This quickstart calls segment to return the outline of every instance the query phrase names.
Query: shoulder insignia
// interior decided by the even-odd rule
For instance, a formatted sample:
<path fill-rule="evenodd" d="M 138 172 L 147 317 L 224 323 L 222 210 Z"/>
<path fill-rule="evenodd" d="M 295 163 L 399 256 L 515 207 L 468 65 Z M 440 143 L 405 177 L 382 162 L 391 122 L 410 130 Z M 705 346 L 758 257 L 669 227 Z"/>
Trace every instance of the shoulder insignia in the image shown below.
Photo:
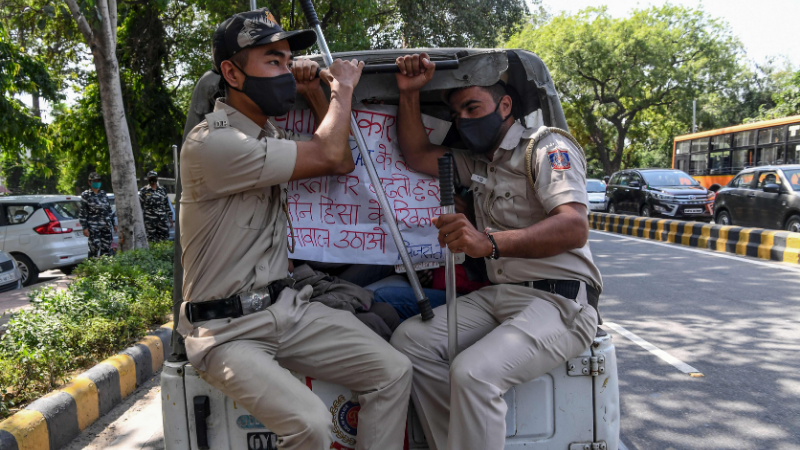
<path fill-rule="evenodd" d="M 207 113 L 205 117 L 209 128 L 212 130 L 229 127 L 228 117 L 226 112 L 223 110 L 219 110 L 208 114 Z"/>
<path fill-rule="evenodd" d="M 554 150 L 551 150 L 547 153 L 550 163 L 552 169 L 561 171 L 570 169 L 571 167 L 568 150 L 556 147 Z"/>

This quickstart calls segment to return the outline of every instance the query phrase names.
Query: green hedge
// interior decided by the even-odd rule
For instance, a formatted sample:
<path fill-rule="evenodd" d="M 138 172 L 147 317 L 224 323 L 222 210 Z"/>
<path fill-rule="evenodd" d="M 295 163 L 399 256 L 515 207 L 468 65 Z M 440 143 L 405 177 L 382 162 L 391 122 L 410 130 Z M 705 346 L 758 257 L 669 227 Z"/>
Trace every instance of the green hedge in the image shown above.
<path fill-rule="evenodd" d="M 173 244 L 167 242 L 152 245 L 151 249 L 125 252 L 113 258 L 107 257 L 85 261 L 75 270 L 76 278 L 66 290 L 44 289 L 30 293 L 32 309 L 15 314 L 8 322 L 7 330 L 0 341 L 0 419 L 10 415 L 15 407 L 37 398 L 64 383 L 79 370 L 85 369 L 125 348 L 143 336 L 151 326 L 163 324 L 171 311 L 171 298 L 173 278 Z"/>

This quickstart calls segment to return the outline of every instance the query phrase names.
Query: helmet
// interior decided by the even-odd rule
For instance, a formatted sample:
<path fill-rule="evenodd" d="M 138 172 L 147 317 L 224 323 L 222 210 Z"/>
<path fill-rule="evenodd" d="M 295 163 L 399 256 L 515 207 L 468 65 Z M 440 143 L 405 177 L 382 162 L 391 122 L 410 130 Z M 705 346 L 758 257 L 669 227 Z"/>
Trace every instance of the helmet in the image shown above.
<path fill-rule="evenodd" d="M 88 178 L 89 181 L 92 181 L 96 179 L 100 179 L 100 176 L 95 172 L 90 172 Z"/>
<path fill-rule="evenodd" d="M 157 178 L 158 176 L 157 172 L 152 170 L 148 172 L 147 171 L 146 178 Z"/>

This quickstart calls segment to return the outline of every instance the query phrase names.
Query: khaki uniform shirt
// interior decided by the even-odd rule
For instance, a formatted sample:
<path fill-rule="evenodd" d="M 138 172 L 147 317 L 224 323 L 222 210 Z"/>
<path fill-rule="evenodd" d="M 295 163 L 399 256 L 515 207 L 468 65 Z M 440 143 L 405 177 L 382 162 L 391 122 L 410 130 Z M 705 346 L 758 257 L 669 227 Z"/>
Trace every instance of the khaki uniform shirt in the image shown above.
<path fill-rule="evenodd" d="M 181 153 L 181 174 L 183 189 L 180 212 L 180 228 L 184 274 L 183 297 L 185 301 L 198 302 L 224 298 L 265 286 L 270 282 L 287 276 L 288 265 L 286 217 L 282 207 L 285 197 L 284 189 L 294 170 L 297 153 L 296 140 L 307 140 L 311 137 L 297 135 L 280 129 L 269 122 L 262 128 L 220 98 L 211 113 L 188 134 Z M 180 332 L 185 335 L 191 328 L 182 310 Z"/>
<path fill-rule="evenodd" d="M 495 231 L 526 228 L 545 219 L 555 207 L 568 203 L 580 203 L 588 206 L 586 187 L 586 164 L 583 152 L 563 136 L 547 132 L 538 142 L 534 156 L 535 189 L 530 186 L 526 165 L 526 149 L 536 130 L 528 129 L 515 122 L 508 131 L 491 161 L 484 156 L 472 154 L 464 150 L 453 149 L 458 175 L 462 185 L 469 186 L 474 195 L 476 222 L 479 231 L 489 228 Z M 512 283 L 548 279 L 580 280 L 602 291 L 602 277 L 594 264 L 588 243 L 584 247 L 568 251 L 552 257 L 536 259 L 508 258 L 502 256 L 497 260 L 486 259 L 488 277 L 494 283 Z"/>

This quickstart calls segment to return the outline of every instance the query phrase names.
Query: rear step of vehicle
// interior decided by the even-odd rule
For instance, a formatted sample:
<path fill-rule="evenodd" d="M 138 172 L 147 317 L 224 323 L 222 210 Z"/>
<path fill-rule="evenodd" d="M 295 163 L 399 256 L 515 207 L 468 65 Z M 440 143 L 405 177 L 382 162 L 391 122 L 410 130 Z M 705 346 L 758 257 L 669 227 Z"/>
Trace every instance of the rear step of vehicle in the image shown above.
<path fill-rule="evenodd" d="M 620 418 L 619 395 L 615 349 L 609 335 L 601 331 L 586 351 L 543 376 L 509 390 L 504 396 L 508 409 L 506 420 L 506 449 L 592 449 L 617 450 L 619 443 Z M 161 378 L 165 444 L 167 450 L 238 449 L 275 450 L 277 436 L 235 402 L 202 380 L 196 370 L 188 362 L 166 362 Z M 359 406 L 356 393 L 344 387 L 292 373 L 320 397 L 332 415 L 334 449 L 355 449 Z M 407 442 L 409 449 L 420 450 L 428 448 L 421 426 L 412 406 L 409 413 Z"/>

